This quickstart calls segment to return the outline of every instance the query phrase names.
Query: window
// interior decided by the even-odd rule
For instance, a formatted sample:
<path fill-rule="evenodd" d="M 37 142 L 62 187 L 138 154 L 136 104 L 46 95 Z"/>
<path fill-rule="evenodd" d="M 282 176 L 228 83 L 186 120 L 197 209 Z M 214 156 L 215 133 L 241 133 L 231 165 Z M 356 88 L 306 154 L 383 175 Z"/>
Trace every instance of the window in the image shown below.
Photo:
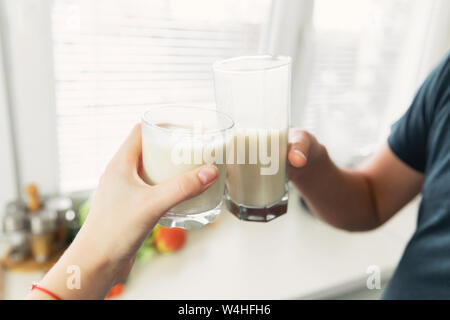
<path fill-rule="evenodd" d="M 396 117 L 407 107 L 417 85 L 417 79 L 422 77 L 443 53 L 442 44 L 448 44 L 448 0 L 245 0 L 44 0 L 4 0 L 0 2 L 2 39 L 6 80 L 8 88 L 17 162 L 17 187 L 32 182 L 38 183 L 44 194 L 63 193 L 94 188 L 106 163 L 144 110 L 158 103 L 188 102 L 211 105 L 213 101 L 211 64 L 216 60 L 233 56 L 266 52 L 293 56 L 293 123 L 313 131 L 329 147 L 331 155 L 340 164 L 346 165 L 371 152 L 381 131 L 386 133 L 393 116 L 387 122 L 385 114 L 397 109 Z"/>
<path fill-rule="evenodd" d="M 429 22 L 417 13 L 426 5 L 430 6 L 431 1 L 424 2 L 407 0 L 315 0 L 313 23 L 311 73 L 307 92 L 305 118 L 303 125 L 308 129 L 314 131 L 327 146 L 332 157 L 342 165 L 352 165 L 371 153 L 378 142 L 386 112 L 390 107 L 399 108 L 395 104 L 398 99 L 396 95 L 400 94 L 399 82 L 412 80 L 417 75 L 413 72 L 411 77 L 404 73 L 405 69 L 417 70 L 419 66 L 414 63 L 405 65 L 412 55 L 422 53 L 424 48 L 418 47 L 408 51 L 409 40 L 415 31 L 414 23 L 424 30 Z M 402 109 L 407 108 L 407 103 L 403 103 Z M 420 39 L 419 31 L 415 36 Z"/>
<path fill-rule="evenodd" d="M 143 112 L 154 104 L 185 102 L 208 105 L 214 101 L 212 82 L 211 64 L 219 59 L 240 55 L 257 53 L 265 50 L 265 31 L 269 24 L 271 0 L 131 0 L 59 0 L 53 2 L 52 15 L 52 27 L 54 60 L 59 179 L 60 192 L 76 191 L 95 187 L 102 170 L 134 123 L 138 122 Z"/>

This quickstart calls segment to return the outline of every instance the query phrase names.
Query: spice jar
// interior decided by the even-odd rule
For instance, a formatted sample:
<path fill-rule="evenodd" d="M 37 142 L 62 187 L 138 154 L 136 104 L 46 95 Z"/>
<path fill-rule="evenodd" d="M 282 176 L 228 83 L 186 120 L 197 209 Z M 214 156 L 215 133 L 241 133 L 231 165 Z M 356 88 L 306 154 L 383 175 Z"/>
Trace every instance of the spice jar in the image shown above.
<path fill-rule="evenodd" d="M 49 260 L 51 256 L 54 242 L 54 237 L 56 226 L 57 215 L 52 211 L 40 210 L 30 214 L 31 236 L 31 248 L 33 256 L 38 263 L 43 263 Z"/>
<path fill-rule="evenodd" d="M 67 244 L 69 244 L 73 241 L 77 234 L 80 228 L 79 216 L 76 211 L 72 210 L 70 210 L 66 212 L 65 219 L 66 217 L 68 231 Z"/>
<path fill-rule="evenodd" d="M 46 200 L 44 206 L 47 212 L 53 212 L 56 216 L 55 244 L 55 249 L 59 250 L 64 248 L 68 241 L 69 235 L 68 236 L 69 229 L 69 225 L 71 220 L 67 219 L 71 217 L 70 213 L 72 209 L 72 200 L 67 197 L 59 196 L 61 197 L 53 197 Z"/>
<path fill-rule="evenodd" d="M 14 201 L 7 204 L 5 214 L 2 221 L 4 234 L 9 247 L 9 251 L 8 255 L 11 262 L 16 263 L 20 262 L 26 259 L 30 252 L 28 222 L 25 204 L 19 201 Z"/>

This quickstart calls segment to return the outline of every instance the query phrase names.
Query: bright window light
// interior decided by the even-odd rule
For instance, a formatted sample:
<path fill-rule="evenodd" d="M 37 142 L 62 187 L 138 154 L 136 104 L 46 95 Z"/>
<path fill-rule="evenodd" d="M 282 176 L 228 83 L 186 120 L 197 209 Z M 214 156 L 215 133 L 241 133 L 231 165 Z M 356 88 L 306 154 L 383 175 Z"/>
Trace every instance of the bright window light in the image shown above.
<path fill-rule="evenodd" d="M 163 103 L 192 102 L 198 104 L 211 104 L 214 100 L 211 65 L 216 60 L 239 55 L 258 53 L 265 40 L 264 32 L 267 28 L 271 4 L 271 0 L 190 0 L 59 0 L 54 2 L 52 14 L 58 150 L 59 166 L 59 186 L 61 193 L 94 188 L 106 164 L 134 124 L 140 121 L 141 114 L 154 104 Z"/>

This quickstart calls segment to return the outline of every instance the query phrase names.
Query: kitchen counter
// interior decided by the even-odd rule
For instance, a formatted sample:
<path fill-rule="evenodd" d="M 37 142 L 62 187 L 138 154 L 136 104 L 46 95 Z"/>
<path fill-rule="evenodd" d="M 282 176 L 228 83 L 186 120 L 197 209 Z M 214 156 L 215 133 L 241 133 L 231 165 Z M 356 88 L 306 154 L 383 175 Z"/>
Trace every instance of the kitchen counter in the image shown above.
<path fill-rule="evenodd" d="M 389 279 L 415 226 L 417 200 L 402 210 L 397 216 L 384 226 L 374 231 L 363 233 L 350 233 L 330 227 L 304 210 L 295 192 L 291 190 L 288 213 L 268 223 L 242 222 L 227 212 L 220 215 L 216 223 L 199 230 L 190 232 L 186 247 L 176 254 L 160 255 L 148 262 L 136 264 L 131 277 L 121 298 L 126 299 L 273 299 L 324 298 L 346 293 L 358 289 L 365 288 L 368 275 L 366 271 L 370 265 L 380 266 L 382 279 Z"/>
<path fill-rule="evenodd" d="M 374 265 L 380 267 L 382 279 L 386 279 L 390 277 L 415 226 L 418 200 L 413 201 L 384 226 L 374 231 L 362 233 L 352 233 L 338 230 L 325 224 L 304 210 L 299 201 L 297 194 L 292 189 L 287 214 L 268 223 L 242 222 L 227 212 L 223 212 L 214 224 L 201 229 L 189 232 L 186 246 L 179 252 L 172 254 L 160 254 L 145 262 L 136 262 L 121 299 L 273 299 L 322 298 L 333 297 L 366 287 L 366 282 L 369 275 L 366 271 L 369 266 Z M 5 272 L 4 293 L 7 299 L 21 299 L 33 280 L 39 280 L 43 273 L 24 274 Z"/>

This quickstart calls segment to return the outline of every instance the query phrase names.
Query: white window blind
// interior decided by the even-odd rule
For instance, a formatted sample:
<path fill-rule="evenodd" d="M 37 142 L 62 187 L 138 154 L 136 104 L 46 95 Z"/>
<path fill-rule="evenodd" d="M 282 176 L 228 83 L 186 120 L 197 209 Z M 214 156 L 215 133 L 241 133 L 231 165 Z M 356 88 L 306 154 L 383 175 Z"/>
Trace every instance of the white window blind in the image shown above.
<path fill-rule="evenodd" d="M 143 112 L 158 103 L 182 103 L 211 104 L 214 100 L 211 64 L 218 59 L 247 54 L 255 54 L 263 50 L 265 43 L 265 33 L 270 17 L 271 0 L 77 0 L 59 0 L 53 2 L 52 17 L 58 150 L 59 160 L 59 187 L 61 192 L 77 191 L 95 187 L 102 170 L 134 123 L 139 122 Z"/>
<path fill-rule="evenodd" d="M 308 129 L 314 131 L 327 146 L 333 158 L 343 165 L 351 165 L 371 153 L 379 141 L 382 130 L 381 126 L 386 110 L 391 107 L 396 98 L 398 82 L 410 80 L 404 72 L 404 63 L 410 55 L 416 54 L 405 50 L 406 42 L 414 31 L 413 24 L 418 23 L 426 28 L 427 22 L 414 20 L 415 9 L 420 1 L 406 0 L 315 0 L 313 23 L 311 76 L 309 80 L 304 126 Z M 417 65 L 408 65 L 408 69 L 417 68 Z"/>

